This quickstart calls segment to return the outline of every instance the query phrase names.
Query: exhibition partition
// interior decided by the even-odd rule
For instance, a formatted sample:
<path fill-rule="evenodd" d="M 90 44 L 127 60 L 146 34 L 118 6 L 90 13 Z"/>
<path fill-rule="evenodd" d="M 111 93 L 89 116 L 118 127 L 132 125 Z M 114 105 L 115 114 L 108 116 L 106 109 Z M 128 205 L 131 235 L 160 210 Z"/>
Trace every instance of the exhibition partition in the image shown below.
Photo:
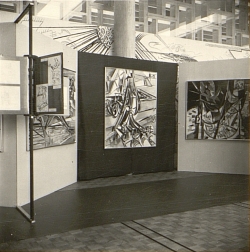
<path fill-rule="evenodd" d="M 121 175 L 174 170 L 174 154 L 176 122 L 175 102 L 178 64 L 172 63 L 167 63 L 139 60 L 126 58 L 85 53 L 78 52 L 78 59 L 78 179 L 83 180 L 101 177 L 119 176 Z"/>
<path fill-rule="evenodd" d="M 239 59 L 237 60 L 228 60 L 187 63 L 180 64 L 179 87 L 178 118 L 178 171 L 204 172 L 219 173 L 242 174 L 249 174 L 249 86 L 250 74 L 249 69 L 250 59 Z"/>
<path fill-rule="evenodd" d="M 77 181 L 77 150 L 76 139 L 77 127 L 76 122 L 77 114 L 76 110 L 77 88 L 77 77 L 76 73 L 77 69 L 77 52 L 34 31 L 33 34 L 33 54 L 38 57 L 42 57 L 59 53 L 63 53 L 63 76 L 64 84 L 63 88 L 64 92 L 64 114 L 47 115 L 41 114 L 34 117 L 34 200 L 38 199 Z M 0 168 L 2 176 L 0 178 L 0 205 L 13 207 L 16 206 L 21 206 L 29 202 L 29 178 L 30 174 L 29 167 L 29 139 L 28 122 L 27 117 L 22 114 L 18 115 L 8 115 L 6 114 L 2 116 L 2 146 L 3 152 L 0 153 Z M 9 41 L 9 43 L 0 43 L 0 53 L 5 57 L 22 57 L 28 53 L 28 28 L 22 25 L 11 23 L 2 23 L 0 26 L 0 32 L 5 34 L 5 41 Z M 58 90 L 59 86 L 55 86 L 54 90 Z M 25 74 L 28 76 L 28 67 Z M 45 82 L 40 85 L 42 85 L 46 88 Z M 47 58 L 43 58 L 44 63 Z"/>
<path fill-rule="evenodd" d="M 173 171 L 175 167 L 176 128 L 178 127 L 178 156 L 177 171 L 185 171 L 242 174 L 249 174 L 248 113 L 249 63 L 249 59 L 238 59 L 222 61 L 175 63 L 141 60 L 79 52 L 33 31 L 33 54 L 45 61 L 49 62 L 48 55 L 62 55 L 64 102 L 64 114 L 51 115 L 48 111 L 53 112 L 54 106 L 48 107 L 39 106 L 43 113 L 34 118 L 34 198 L 38 199 L 75 182 L 82 180 L 123 175 L 165 171 Z M 23 205 L 29 202 L 29 153 L 28 144 L 29 138 L 27 117 L 21 115 L 3 115 L 0 122 L 0 206 L 12 206 Z M 23 57 L 28 51 L 28 34 L 27 27 L 10 23 L 1 23 L 0 32 L 5 34 L 5 40 L 0 45 L 0 53 L 5 57 Z M 38 81 L 36 84 L 46 90 L 51 89 L 46 83 Z M 176 100 L 178 96 L 178 126 L 176 118 Z M 227 134 L 220 134 L 227 124 Z M 198 92 L 198 101 L 192 100 Z M 38 104 L 43 105 L 39 96 Z M 216 130 L 210 136 L 209 131 Z M 208 120 L 212 122 L 208 127 Z M 201 123 L 206 118 L 207 122 Z M 211 124 L 215 127 L 211 130 Z"/>

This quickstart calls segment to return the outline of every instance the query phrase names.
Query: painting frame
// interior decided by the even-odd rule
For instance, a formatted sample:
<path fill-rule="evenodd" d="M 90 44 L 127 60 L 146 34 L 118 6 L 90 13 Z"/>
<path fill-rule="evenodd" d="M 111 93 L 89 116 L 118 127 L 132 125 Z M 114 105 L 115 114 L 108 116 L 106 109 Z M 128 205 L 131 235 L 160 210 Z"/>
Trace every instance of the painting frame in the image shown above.
<path fill-rule="evenodd" d="M 250 80 L 246 78 L 228 78 L 230 79 L 202 80 L 188 81 L 185 83 L 186 87 L 185 128 L 185 140 L 215 140 L 220 141 L 224 140 L 229 141 L 249 141 L 249 116 L 248 109 L 249 111 Z"/>
<path fill-rule="evenodd" d="M 157 141 L 157 72 L 153 71 L 114 67 L 105 67 L 105 71 L 104 114 L 104 149 L 144 148 L 149 147 L 156 147 Z"/>
<path fill-rule="evenodd" d="M 36 69 L 34 77 L 34 109 L 36 114 L 64 114 L 64 106 L 63 101 L 64 103 L 63 86 L 63 54 L 61 51 L 60 53 L 56 53 L 39 57 L 35 59 L 35 69 Z"/>
<path fill-rule="evenodd" d="M 76 143 L 76 114 L 77 116 L 76 107 L 76 95 L 77 91 L 76 84 L 76 72 L 72 70 L 66 69 L 64 67 L 63 72 L 64 104 L 64 114 L 39 114 L 34 116 L 33 135 L 33 146 L 34 150 L 54 147 Z M 29 128 L 28 126 L 29 122 L 27 117 L 26 121 L 27 137 L 27 144 L 26 148 L 29 152 Z M 61 140 L 60 134 L 66 136 Z M 61 133 L 59 132 L 59 128 L 62 128 Z M 53 129 L 54 125 L 57 128 Z"/>

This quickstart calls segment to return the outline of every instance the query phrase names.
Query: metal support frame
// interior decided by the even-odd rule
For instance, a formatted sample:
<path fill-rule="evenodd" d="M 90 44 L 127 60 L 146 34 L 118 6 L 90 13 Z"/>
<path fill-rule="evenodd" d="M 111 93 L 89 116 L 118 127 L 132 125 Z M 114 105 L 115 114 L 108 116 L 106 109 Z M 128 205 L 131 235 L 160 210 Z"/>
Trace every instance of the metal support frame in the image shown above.
<path fill-rule="evenodd" d="M 32 16 L 33 9 L 34 5 L 34 3 L 30 3 L 15 21 L 14 23 L 19 23 L 24 16 L 28 13 L 29 17 L 29 55 L 27 55 L 29 59 L 29 70 L 28 68 L 29 76 L 29 119 L 30 149 L 30 214 L 27 213 L 21 206 L 17 206 L 17 208 L 21 213 L 26 218 L 32 223 L 35 223 L 34 212 L 34 167 L 33 162 L 34 164 L 33 155 L 33 135 L 34 113 L 34 102 L 33 75 L 34 70 L 33 66 L 34 64 L 33 47 Z"/>

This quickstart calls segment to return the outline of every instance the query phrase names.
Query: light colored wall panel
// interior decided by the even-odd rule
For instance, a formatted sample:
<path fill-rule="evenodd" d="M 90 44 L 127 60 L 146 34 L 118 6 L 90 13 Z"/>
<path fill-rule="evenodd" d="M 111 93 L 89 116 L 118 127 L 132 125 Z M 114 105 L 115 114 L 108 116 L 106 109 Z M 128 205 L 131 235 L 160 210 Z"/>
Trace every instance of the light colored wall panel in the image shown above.
<path fill-rule="evenodd" d="M 77 181 L 77 143 L 68 145 L 36 150 L 34 152 L 34 185 L 35 183 L 34 191 L 35 199 L 38 199 Z M 26 119 L 22 116 L 18 116 L 17 121 L 17 201 L 18 205 L 23 205 L 29 201 L 29 153 L 26 149 L 26 142 L 27 130 Z M 33 54 L 39 56 L 62 52 L 63 52 L 64 62 L 64 67 L 74 71 L 77 69 L 77 52 L 70 48 L 67 48 L 61 44 L 54 41 L 50 38 L 34 32 L 33 37 Z M 20 56 L 28 53 L 28 28 L 22 25 L 17 25 L 17 55 Z"/>
<path fill-rule="evenodd" d="M 0 23 L 7 22 L 14 22 L 19 15 L 18 13 L 13 13 L 4 11 L 0 11 Z"/>
<path fill-rule="evenodd" d="M 16 197 L 17 199 L 16 191 L 17 187 L 16 186 L 16 115 L 3 115 L 3 147 L 4 151 L 0 153 L 0 206 L 11 207 L 16 206 Z"/>
<path fill-rule="evenodd" d="M 16 205 L 16 115 L 4 115 L 2 124 L 3 126 L 2 130 L 3 142 L 3 152 L 0 153 L 0 206 L 12 207 Z M 10 23 L 2 23 L 0 26 L 0 54 L 11 57 L 15 56 L 15 25 Z"/>
<path fill-rule="evenodd" d="M 220 141 L 216 140 L 185 140 L 185 125 L 186 103 L 186 82 L 189 81 L 210 80 L 231 79 L 243 78 L 250 79 L 249 68 L 250 59 L 241 59 L 239 60 L 216 61 L 206 62 L 185 63 L 180 64 L 179 73 L 179 90 L 178 125 L 178 171 L 210 172 L 219 173 L 244 174 L 249 174 L 249 141 L 229 140 L 231 141 L 224 140 Z"/>
<path fill-rule="evenodd" d="M 15 29 L 16 31 L 15 24 L 13 23 L 0 23 L 0 55 L 4 56 L 5 57 L 11 56 L 12 57 L 16 56 L 16 38 Z M 1 17 L 1 12 L 0 15 Z"/>

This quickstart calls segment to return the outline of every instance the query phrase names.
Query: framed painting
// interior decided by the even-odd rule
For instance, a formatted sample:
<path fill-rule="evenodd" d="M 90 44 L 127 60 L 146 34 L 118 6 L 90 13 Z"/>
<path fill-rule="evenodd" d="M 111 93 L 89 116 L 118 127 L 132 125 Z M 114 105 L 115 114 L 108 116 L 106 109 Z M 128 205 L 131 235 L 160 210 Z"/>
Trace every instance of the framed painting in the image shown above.
<path fill-rule="evenodd" d="M 104 142 L 105 149 L 120 148 L 156 147 L 156 134 L 157 112 L 157 73 L 153 72 L 129 69 L 124 69 L 112 67 L 106 67 L 105 72 L 105 144 Z"/>
<path fill-rule="evenodd" d="M 63 95 L 63 53 L 58 53 L 56 54 L 40 57 L 35 60 L 36 71 L 35 78 L 35 112 L 38 114 L 64 114 Z"/>
<path fill-rule="evenodd" d="M 249 79 L 233 79 L 231 80 L 221 80 L 199 81 L 189 81 L 187 84 L 187 99 L 186 122 L 186 139 L 188 140 L 192 139 L 203 140 L 207 139 L 224 140 L 237 140 L 235 139 L 245 140 L 249 139 Z"/>
<path fill-rule="evenodd" d="M 33 143 L 34 149 L 39 149 L 69 144 L 76 143 L 76 134 L 75 130 L 76 126 L 76 101 L 75 99 L 76 95 L 75 72 L 64 68 L 63 75 L 64 97 L 64 111 L 67 112 L 63 115 L 39 114 L 34 117 L 33 134 Z M 29 149 L 29 140 L 27 137 L 27 149 Z M 27 136 L 29 136 L 28 125 L 28 120 L 27 123 Z"/>

